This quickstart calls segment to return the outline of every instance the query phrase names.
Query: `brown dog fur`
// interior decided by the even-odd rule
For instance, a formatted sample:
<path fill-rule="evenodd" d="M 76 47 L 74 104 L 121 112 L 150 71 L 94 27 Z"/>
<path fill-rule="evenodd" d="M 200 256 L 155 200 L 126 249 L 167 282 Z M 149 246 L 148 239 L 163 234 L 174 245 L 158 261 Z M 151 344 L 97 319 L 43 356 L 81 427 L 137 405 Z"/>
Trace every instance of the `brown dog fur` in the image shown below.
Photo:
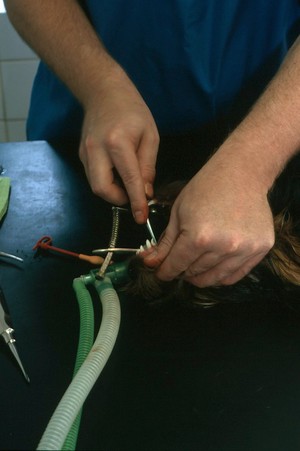
<path fill-rule="evenodd" d="M 127 285 L 126 290 L 131 295 L 141 297 L 152 302 L 160 302 L 177 299 L 183 302 L 206 306 L 210 306 L 222 302 L 235 302 L 250 298 L 256 293 L 271 290 L 277 292 L 279 287 L 287 290 L 292 286 L 300 286 L 300 241 L 297 232 L 298 221 L 292 217 L 288 201 L 285 206 L 273 215 L 274 219 L 275 243 L 273 247 L 261 263 L 248 274 L 244 279 L 233 286 L 223 286 L 204 288 L 198 288 L 180 279 L 167 282 L 160 281 L 155 274 L 155 270 L 148 267 L 144 264 L 142 258 L 138 256 L 133 257 L 130 263 L 131 282 Z M 174 182 L 158 190 L 156 196 L 157 203 L 169 214 L 175 199 L 186 182 Z M 272 195 L 271 191 L 269 198 L 270 205 L 273 211 L 278 210 L 278 199 L 285 202 L 285 196 Z"/>

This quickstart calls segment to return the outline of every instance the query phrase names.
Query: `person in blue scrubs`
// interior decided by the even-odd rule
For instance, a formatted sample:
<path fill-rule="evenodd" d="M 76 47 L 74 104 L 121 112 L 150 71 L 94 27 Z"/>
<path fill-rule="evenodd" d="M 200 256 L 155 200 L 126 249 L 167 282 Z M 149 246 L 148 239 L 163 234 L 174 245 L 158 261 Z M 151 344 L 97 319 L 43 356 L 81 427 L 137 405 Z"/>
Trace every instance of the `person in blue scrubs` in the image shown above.
<path fill-rule="evenodd" d="M 168 226 L 158 245 L 144 254 L 146 264 L 157 268 L 157 276 L 165 281 L 180 277 L 200 287 L 219 284 L 233 284 L 249 272 L 266 254 L 274 244 L 273 220 L 267 197 L 269 191 L 288 161 L 299 151 L 300 142 L 300 43 L 298 39 L 300 11 L 299 2 L 295 0 L 150 0 L 106 0 L 100 1 L 50 0 L 46 2 L 35 0 L 6 0 L 6 6 L 10 19 L 21 35 L 43 59 L 34 84 L 28 123 L 28 139 L 45 139 L 51 142 L 67 142 L 77 138 L 80 157 L 93 192 L 111 203 L 121 205 L 129 200 L 136 223 L 144 223 L 148 215 L 147 199 L 152 198 L 159 139 L 164 134 L 189 133 L 223 117 L 227 120 L 228 134 L 205 165 L 198 170 L 176 200 Z M 115 175 L 116 171 L 123 182 L 120 186 Z"/>

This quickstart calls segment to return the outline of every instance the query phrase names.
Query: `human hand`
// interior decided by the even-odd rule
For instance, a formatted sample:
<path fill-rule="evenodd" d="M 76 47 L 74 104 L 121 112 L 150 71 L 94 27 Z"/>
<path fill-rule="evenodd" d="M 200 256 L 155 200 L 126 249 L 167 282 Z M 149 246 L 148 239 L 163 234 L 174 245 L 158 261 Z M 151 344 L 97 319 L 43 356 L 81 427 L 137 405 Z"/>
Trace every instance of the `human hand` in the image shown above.
<path fill-rule="evenodd" d="M 196 175 L 186 186 L 178 196 L 173 206 L 169 223 L 157 247 L 144 253 L 144 263 L 149 266 L 157 267 L 157 277 L 163 280 L 170 280 L 180 277 L 199 287 L 204 287 L 214 285 L 229 285 L 235 283 L 246 275 L 268 252 L 274 244 L 274 231 L 272 214 L 267 199 L 267 193 L 263 184 L 256 180 L 255 176 L 233 162 L 221 160 L 218 156 L 214 156 Z"/>
<path fill-rule="evenodd" d="M 141 223 L 145 222 L 148 216 L 148 210 L 147 197 L 153 197 L 153 183 L 155 175 L 155 166 L 159 140 L 158 132 L 152 115 L 139 93 L 124 72 L 119 67 L 112 76 L 103 81 L 100 94 L 95 96 L 86 109 L 79 154 L 85 168 L 86 174 L 93 192 L 104 199 L 116 205 L 122 205 L 129 201 L 136 222 Z"/>

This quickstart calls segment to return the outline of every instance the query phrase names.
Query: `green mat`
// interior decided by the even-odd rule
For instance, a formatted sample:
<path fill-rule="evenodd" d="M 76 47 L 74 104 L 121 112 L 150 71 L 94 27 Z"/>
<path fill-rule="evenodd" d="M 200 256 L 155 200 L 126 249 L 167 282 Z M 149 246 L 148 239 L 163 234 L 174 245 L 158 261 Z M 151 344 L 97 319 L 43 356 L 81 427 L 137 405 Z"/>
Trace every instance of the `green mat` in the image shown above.
<path fill-rule="evenodd" d="M 9 201 L 10 189 L 10 178 L 8 177 L 0 177 L 0 221 L 1 221 L 7 210 Z"/>

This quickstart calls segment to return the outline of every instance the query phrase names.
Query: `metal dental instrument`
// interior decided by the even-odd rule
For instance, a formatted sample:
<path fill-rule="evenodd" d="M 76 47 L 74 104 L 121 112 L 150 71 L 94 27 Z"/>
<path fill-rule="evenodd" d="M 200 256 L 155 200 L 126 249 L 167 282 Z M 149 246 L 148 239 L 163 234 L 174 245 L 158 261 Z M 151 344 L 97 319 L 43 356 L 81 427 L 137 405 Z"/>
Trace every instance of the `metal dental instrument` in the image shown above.
<path fill-rule="evenodd" d="M 157 244 L 157 241 L 153 231 L 150 223 L 149 218 L 148 218 L 146 223 L 148 231 L 149 231 L 152 241 L 153 239 L 154 244 Z"/>
<path fill-rule="evenodd" d="M 149 218 L 147 218 L 147 220 L 146 225 L 149 232 L 152 240 L 154 244 L 157 244 L 157 241 L 152 228 Z M 157 202 L 156 200 L 152 199 L 148 201 L 148 206 L 151 207 L 151 206 L 156 204 Z"/>
<path fill-rule="evenodd" d="M 11 254 L 5 252 L 1 252 L 0 250 L 0 257 L 4 257 L 13 259 L 18 261 L 23 262 L 23 259 L 12 254 Z"/>
<path fill-rule="evenodd" d="M 139 251 L 139 249 L 127 248 L 116 248 L 116 242 L 118 237 L 119 227 L 120 211 L 128 211 L 127 209 L 119 207 L 114 206 L 112 207 L 113 217 L 112 232 L 110 242 L 108 248 L 93 250 L 92 253 L 99 254 L 107 252 L 105 259 L 101 266 L 97 275 L 99 278 L 103 278 L 106 271 L 112 259 L 113 253 L 120 253 L 133 252 L 135 253 Z M 151 237 L 152 244 L 158 244 L 148 217 L 146 224 Z"/>
<path fill-rule="evenodd" d="M 27 374 L 24 369 L 17 351 L 15 344 L 15 340 L 12 335 L 14 329 L 8 324 L 9 320 L 9 316 L 4 309 L 4 305 L 6 304 L 4 294 L 0 286 L 0 333 L 13 354 L 25 378 L 29 384 L 30 380 Z"/>

